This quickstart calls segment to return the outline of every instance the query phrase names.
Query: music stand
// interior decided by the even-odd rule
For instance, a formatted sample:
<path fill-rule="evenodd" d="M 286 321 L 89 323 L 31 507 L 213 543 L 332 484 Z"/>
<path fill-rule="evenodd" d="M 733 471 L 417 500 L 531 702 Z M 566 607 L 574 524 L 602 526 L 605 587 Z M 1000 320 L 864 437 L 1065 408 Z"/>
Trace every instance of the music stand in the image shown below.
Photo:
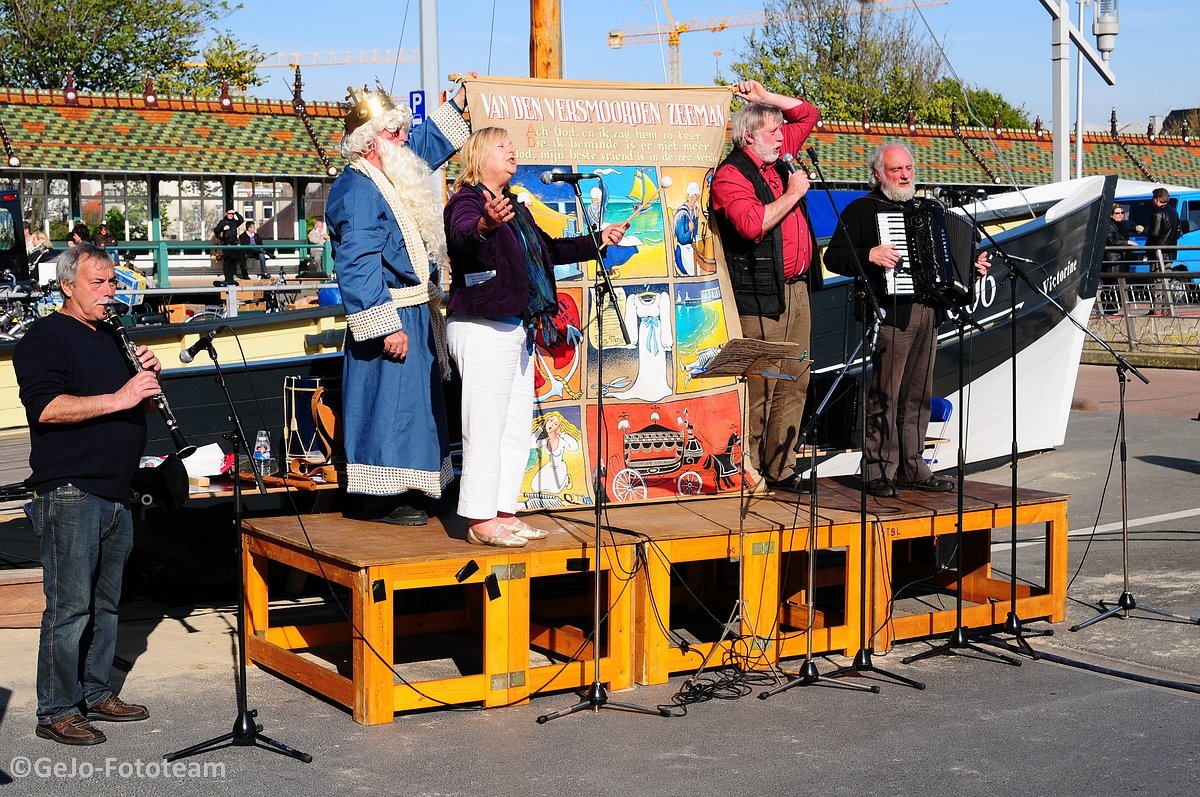
<path fill-rule="evenodd" d="M 817 407 L 812 413 L 807 424 L 801 431 L 797 447 L 807 444 L 809 449 L 809 513 L 806 588 L 807 615 L 806 620 L 806 649 L 805 658 L 797 675 L 785 683 L 757 695 L 763 700 L 794 687 L 819 684 L 879 694 L 880 689 L 877 685 L 860 684 L 852 681 L 836 682 L 825 679 L 821 674 L 813 658 L 812 634 L 815 623 L 815 559 L 817 551 L 816 540 L 816 520 L 819 512 L 817 457 L 817 446 L 814 438 L 818 422 L 835 394 L 850 365 L 861 348 L 861 340 L 859 348 L 843 365 Z M 796 500 L 798 506 L 799 498 L 798 494 Z"/>
<path fill-rule="evenodd" d="M 794 382 L 798 377 L 778 371 L 779 363 L 784 360 L 804 361 L 804 369 L 811 365 L 797 343 L 787 342 L 771 342 L 750 338 L 735 338 L 726 342 L 721 350 L 696 378 L 734 377 L 746 388 L 748 378 L 775 379 Z M 690 685 L 698 679 L 727 636 L 737 636 L 745 617 L 744 570 L 746 563 L 744 547 L 745 538 L 744 519 L 748 511 L 746 496 L 746 480 L 747 474 L 745 441 L 749 422 L 749 402 L 747 393 L 743 402 L 742 425 L 742 454 L 740 466 L 738 537 L 738 596 L 720 635 L 703 658 L 699 667 L 684 683 Z M 769 668 L 779 681 L 774 663 L 768 660 Z M 751 623 L 751 631 L 756 641 L 761 637 Z M 761 480 L 766 480 L 756 469 L 756 475 Z"/>

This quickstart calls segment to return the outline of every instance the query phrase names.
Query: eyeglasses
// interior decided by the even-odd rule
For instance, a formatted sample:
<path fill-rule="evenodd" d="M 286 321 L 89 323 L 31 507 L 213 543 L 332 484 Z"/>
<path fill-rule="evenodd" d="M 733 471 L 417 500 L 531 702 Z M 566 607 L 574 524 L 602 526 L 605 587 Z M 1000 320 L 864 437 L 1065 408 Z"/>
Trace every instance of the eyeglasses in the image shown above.
<path fill-rule="evenodd" d="M 1124 215 L 1124 211 L 1122 210 L 1114 210 L 1112 215 Z"/>

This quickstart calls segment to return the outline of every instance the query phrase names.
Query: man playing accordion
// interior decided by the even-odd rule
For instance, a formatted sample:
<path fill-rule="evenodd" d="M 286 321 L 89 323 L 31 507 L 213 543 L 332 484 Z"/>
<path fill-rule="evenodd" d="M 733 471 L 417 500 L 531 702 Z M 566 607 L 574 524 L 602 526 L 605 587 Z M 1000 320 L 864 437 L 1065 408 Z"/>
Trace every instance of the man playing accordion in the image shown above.
<path fill-rule="evenodd" d="M 884 316 L 873 360 L 863 447 L 864 476 L 869 494 L 880 497 L 896 497 L 898 487 L 933 492 L 948 492 L 956 487 L 953 479 L 933 474 L 923 457 L 924 441 L 929 423 L 937 329 L 947 306 L 945 298 L 918 288 L 909 293 L 888 288 L 903 257 L 893 243 L 881 243 L 880 215 L 911 213 L 935 202 L 916 198 L 912 151 L 903 143 L 893 142 L 879 146 L 869 159 L 871 192 L 846 206 L 823 260 L 831 272 L 857 278 L 859 263 L 882 306 Z M 990 265 L 987 253 L 981 251 L 974 263 L 977 274 L 985 274 Z M 928 273 L 937 269 L 932 263 L 917 263 L 913 271 Z M 930 215 L 936 224 L 943 224 L 939 215 Z"/>

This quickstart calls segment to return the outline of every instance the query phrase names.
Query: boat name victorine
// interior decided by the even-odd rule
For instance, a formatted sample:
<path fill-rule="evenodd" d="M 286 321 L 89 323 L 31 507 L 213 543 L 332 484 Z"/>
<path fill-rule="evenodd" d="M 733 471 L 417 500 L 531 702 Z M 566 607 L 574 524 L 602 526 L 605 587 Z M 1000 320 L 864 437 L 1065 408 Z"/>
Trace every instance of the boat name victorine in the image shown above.
<path fill-rule="evenodd" d="M 1043 281 L 1042 288 L 1044 292 L 1049 293 L 1067 281 L 1078 269 L 1078 258 L 1071 258 L 1066 265 L 1051 277 Z"/>

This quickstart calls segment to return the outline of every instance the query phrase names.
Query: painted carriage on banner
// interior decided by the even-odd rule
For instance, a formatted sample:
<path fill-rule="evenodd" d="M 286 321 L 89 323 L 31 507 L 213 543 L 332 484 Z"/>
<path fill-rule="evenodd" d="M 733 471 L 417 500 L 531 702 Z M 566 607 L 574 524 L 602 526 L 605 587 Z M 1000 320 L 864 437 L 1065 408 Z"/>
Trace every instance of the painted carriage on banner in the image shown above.
<path fill-rule="evenodd" d="M 651 423 L 634 431 L 629 431 L 630 425 L 626 416 L 617 424 L 622 433 L 622 461 L 610 484 L 610 493 L 615 500 L 622 502 L 644 500 L 649 496 L 648 481 L 672 481 L 676 496 L 700 496 L 706 485 L 701 469 L 705 467 L 714 468 L 717 479 L 728 478 L 727 469 L 736 474 L 739 466 L 735 454 L 710 455 L 699 439 L 685 409 L 681 417 L 681 429 L 672 429 L 660 424 L 658 412 L 650 414 Z"/>

